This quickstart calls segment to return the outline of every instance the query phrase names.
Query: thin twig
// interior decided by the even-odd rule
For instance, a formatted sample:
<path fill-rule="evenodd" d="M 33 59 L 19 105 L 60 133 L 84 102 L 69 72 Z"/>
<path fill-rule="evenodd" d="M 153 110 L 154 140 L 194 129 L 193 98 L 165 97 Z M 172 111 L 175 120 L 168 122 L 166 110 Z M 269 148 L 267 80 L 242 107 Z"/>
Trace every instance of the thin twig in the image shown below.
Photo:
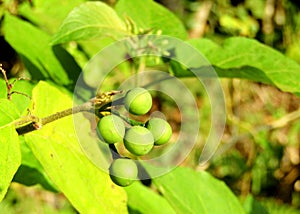
<path fill-rule="evenodd" d="M 295 120 L 300 118 L 300 109 L 297 110 L 292 112 L 285 115 L 279 119 L 274 121 L 269 124 L 268 124 L 271 130 L 272 129 L 277 129 L 285 126 L 291 122 L 293 122 Z"/>
<path fill-rule="evenodd" d="M 10 92 L 12 88 L 12 84 L 10 84 L 7 77 L 6 72 L 3 68 L 1 62 L 0 65 L 0 69 L 2 73 L 6 84 L 7 92 L 7 96 L 8 100 L 11 100 L 11 92 Z"/>
<path fill-rule="evenodd" d="M 17 91 L 13 91 L 9 94 L 11 95 L 16 94 L 22 95 L 26 97 L 31 100 L 31 97 L 28 95 L 22 92 Z"/>
<path fill-rule="evenodd" d="M 251 137 L 256 138 L 259 132 L 268 131 L 281 128 L 298 119 L 300 119 L 300 109 L 299 109 L 295 111 L 287 114 L 279 119 L 272 122 L 268 124 L 262 125 L 260 125 L 255 128 L 253 128 L 249 125 L 240 121 L 234 117 L 227 117 L 227 121 L 231 123 L 240 126 L 238 127 L 247 131 L 248 132 L 233 137 L 225 144 L 218 150 L 216 151 L 215 156 L 221 154 L 226 151 L 231 147 L 237 142 L 241 140 L 250 136 Z"/>
<path fill-rule="evenodd" d="M 6 73 L 6 71 L 2 68 L 2 64 L 0 62 L 0 69 L 2 73 L 6 84 L 7 92 L 7 99 L 10 100 L 12 99 L 12 95 L 15 94 L 19 94 L 24 96 L 30 99 L 32 98 L 28 95 L 24 93 L 16 91 L 11 91 L 16 81 L 22 80 L 26 79 L 24 80 L 30 80 L 27 78 L 21 78 L 23 77 L 15 79 L 12 83 L 9 83 Z"/>
<path fill-rule="evenodd" d="M 205 32 L 205 29 L 207 25 L 207 21 L 209 17 L 210 12 L 213 5 L 214 4 L 210 1 L 204 1 L 203 3 L 202 1 L 201 7 L 199 7 L 195 15 L 194 20 L 195 18 L 194 23 L 196 23 L 196 24 L 190 32 L 190 34 L 189 32 L 191 38 L 198 38 L 203 36 Z"/>

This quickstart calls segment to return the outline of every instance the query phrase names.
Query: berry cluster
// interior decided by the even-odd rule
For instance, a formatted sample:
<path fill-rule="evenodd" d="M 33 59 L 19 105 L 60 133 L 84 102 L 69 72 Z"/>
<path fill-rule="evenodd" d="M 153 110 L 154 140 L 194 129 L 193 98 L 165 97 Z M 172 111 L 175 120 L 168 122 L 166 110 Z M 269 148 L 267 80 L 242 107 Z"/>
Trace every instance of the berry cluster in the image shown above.
<path fill-rule="evenodd" d="M 172 129 L 168 122 L 160 118 L 151 118 L 145 123 L 137 123 L 133 124 L 131 123 L 126 127 L 124 119 L 114 114 L 110 114 L 100 119 L 97 125 L 98 137 L 107 144 L 113 144 L 123 142 L 126 149 L 134 156 L 143 156 L 150 152 L 155 145 L 162 145 L 168 142 L 172 134 Z M 134 161 L 128 158 L 121 157 L 114 160 L 109 168 L 111 180 L 118 185 L 123 186 L 127 186 L 137 179 L 138 169 Z M 152 108 L 152 96 L 145 88 L 134 88 L 127 92 L 123 99 L 123 103 L 127 111 L 134 115 L 144 115 Z"/>

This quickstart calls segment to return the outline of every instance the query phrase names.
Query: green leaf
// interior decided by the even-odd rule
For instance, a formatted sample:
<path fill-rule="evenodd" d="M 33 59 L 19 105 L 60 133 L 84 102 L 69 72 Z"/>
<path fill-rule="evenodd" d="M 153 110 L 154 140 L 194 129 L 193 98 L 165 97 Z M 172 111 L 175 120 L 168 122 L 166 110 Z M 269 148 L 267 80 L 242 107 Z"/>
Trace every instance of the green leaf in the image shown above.
<path fill-rule="evenodd" d="M 31 101 L 30 102 L 30 98 L 32 94 L 32 90 L 34 86 L 32 83 L 26 80 L 18 80 L 20 81 L 16 81 L 13 86 L 12 91 L 23 93 L 23 94 L 16 93 L 12 94 L 12 101 L 18 109 L 22 116 L 25 112 L 27 115 L 27 108 L 28 108 Z M 11 83 L 14 80 L 10 80 Z M 28 96 L 25 96 L 26 94 Z M 24 93 L 25 95 L 23 95 Z"/>
<path fill-rule="evenodd" d="M 4 197 L 12 180 L 15 173 L 20 165 L 21 161 L 21 155 L 18 138 L 18 134 L 15 130 L 13 122 L 15 120 L 20 116 L 14 104 L 6 99 L 0 99 L 0 146 L 1 150 L 0 157 L 0 202 Z"/>
<path fill-rule="evenodd" d="M 170 205 L 164 198 L 138 182 L 134 182 L 133 184 L 125 188 L 126 191 L 128 196 L 128 205 L 130 213 L 149 213 L 150 209 L 152 214 L 156 214 L 154 213 L 160 214 L 163 210 L 163 214 L 176 213 Z"/>
<path fill-rule="evenodd" d="M 1 78 L 0 81 L 0 99 L 6 99 L 7 97 L 7 90 L 5 81 Z"/>
<path fill-rule="evenodd" d="M 224 41 L 223 45 L 220 46 L 207 39 L 197 39 L 187 42 L 203 54 L 215 69 L 219 77 L 236 78 L 243 78 L 255 81 L 274 85 L 285 92 L 300 93 L 300 86 L 299 82 L 300 76 L 300 65 L 285 56 L 279 52 L 267 46 L 262 44 L 255 40 L 239 37 L 233 37 Z M 175 76 L 184 77 L 192 76 L 194 74 L 188 70 L 178 69 L 178 67 L 174 70 Z M 192 69 L 197 73 L 201 74 L 201 65 L 195 64 Z M 182 56 L 178 56 L 179 59 L 187 56 L 188 53 L 186 53 L 181 50 L 177 50 L 176 53 Z"/>
<path fill-rule="evenodd" d="M 39 162 L 35 157 L 30 149 L 26 144 L 24 137 L 20 136 L 22 137 L 19 137 L 21 150 L 22 158 L 21 166 L 19 168 L 14 177 L 13 181 L 16 182 L 29 186 L 36 185 L 34 184 L 39 184 L 44 188 L 48 190 L 56 192 L 58 190 L 57 189 L 51 181 L 45 172 L 43 168 Z"/>
<path fill-rule="evenodd" d="M 120 17 L 124 18 L 125 20 L 129 18 L 133 21 L 137 29 L 152 30 L 156 31 L 161 30 L 162 34 L 176 37 L 182 39 L 187 39 L 187 33 L 182 22 L 171 12 L 167 9 L 161 5 L 151 0 L 133 0 L 129 1 L 125 0 L 119 0 L 116 5 L 115 8 Z"/>
<path fill-rule="evenodd" d="M 158 190 L 166 199 L 171 205 L 177 213 L 221 213 L 225 214 L 238 213 L 245 213 L 241 205 L 238 200 L 230 190 L 223 182 L 216 179 L 208 173 L 204 171 L 196 172 L 191 169 L 179 167 L 167 174 L 157 178 L 153 179 L 154 184 L 158 189 Z"/>
<path fill-rule="evenodd" d="M 126 195 L 123 189 L 114 185 L 110 179 L 109 175 L 92 164 L 82 151 L 75 133 L 73 119 L 69 116 L 48 124 L 43 127 L 39 130 L 25 135 L 25 139 L 27 144 L 50 178 L 57 188 L 62 191 L 77 210 L 81 213 L 109 213 L 126 212 Z M 44 117 L 59 111 L 72 107 L 72 100 L 69 94 L 65 92 L 62 88 L 57 88 L 45 82 L 41 82 L 34 88 L 32 100 L 34 108 L 31 113 L 39 117 Z M 90 132 L 90 125 L 82 128 L 83 131 Z"/>
<path fill-rule="evenodd" d="M 23 2 L 18 9 L 19 14 L 26 18 L 46 31 L 50 33 L 53 33 L 57 31 L 59 27 L 63 20 L 72 9 L 80 4 L 84 2 L 84 0 L 66 0 L 62 1 L 58 0 L 52 0 L 48 1 L 40 0 L 32 0 L 31 3 L 28 1 Z"/>
<path fill-rule="evenodd" d="M 0 99 L 0 127 L 3 128 L 6 126 L 14 125 L 13 124 L 12 122 L 20 117 L 20 114 L 16 107 L 14 103 L 13 103 L 7 99 Z"/>
<path fill-rule="evenodd" d="M 263 214 L 267 214 L 269 213 L 266 208 L 262 205 L 256 200 L 255 199 L 252 195 L 248 195 L 244 202 L 244 207 L 247 213 L 250 214 L 254 214 L 258 213 Z"/>
<path fill-rule="evenodd" d="M 120 36 L 127 34 L 125 25 L 112 8 L 106 4 L 101 2 L 86 2 L 75 8 L 71 11 L 67 17 L 63 22 L 58 32 L 54 36 L 51 44 L 57 44 L 71 41 L 75 41 L 94 38 L 99 37 L 108 37 L 117 38 Z"/>
<path fill-rule="evenodd" d="M 56 53 L 49 44 L 50 40 L 51 39 L 49 35 L 30 24 L 22 20 L 7 13 L 5 16 L 4 23 L 5 39 L 18 53 L 21 57 L 24 64 L 31 74 L 32 78 L 39 79 L 51 79 L 57 83 L 61 85 L 68 85 L 71 83 L 69 79 L 67 71 L 65 70 L 62 64 L 56 56 Z M 72 75 L 72 73 L 77 71 L 76 70 L 69 71 Z"/>
<path fill-rule="evenodd" d="M 10 78 L 9 83 L 14 83 L 12 88 L 11 91 L 15 92 L 17 92 L 12 94 L 12 98 L 11 100 L 15 105 L 21 114 L 22 116 L 25 111 L 27 114 L 27 111 L 26 111 L 30 103 L 31 92 L 33 87 L 33 84 L 30 82 L 26 80 L 23 80 L 15 81 L 15 79 L 11 79 Z M 5 81 L 2 79 L 0 79 L 0 99 L 5 98 L 3 99 L 7 99 L 7 89 Z M 22 95 L 25 94 L 29 96 L 30 97 L 26 97 L 25 95 Z M 22 94 L 19 93 L 24 93 Z"/>
<path fill-rule="evenodd" d="M 24 185 L 29 186 L 31 186 L 39 184 L 45 189 L 49 191 L 57 192 L 57 191 L 51 182 L 45 178 L 45 175 L 41 173 L 41 172 L 34 168 L 21 164 L 21 165 L 18 169 L 18 170 L 15 174 L 13 180 L 13 182 L 17 182 Z"/>

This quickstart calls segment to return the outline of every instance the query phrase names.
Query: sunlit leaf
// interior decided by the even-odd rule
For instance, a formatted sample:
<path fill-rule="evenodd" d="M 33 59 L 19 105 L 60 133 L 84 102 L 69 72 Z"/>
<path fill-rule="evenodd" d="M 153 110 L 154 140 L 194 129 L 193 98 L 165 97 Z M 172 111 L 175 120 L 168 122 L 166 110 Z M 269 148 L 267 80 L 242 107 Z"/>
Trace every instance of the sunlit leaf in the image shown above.
<path fill-rule="evenodd" d="M 149 30 L 156 32 L 161 29 L 162 34 L 176 37 L 182 39 L 187 39 L 187 33 L 182 22 L 171 12 L 167 9 L 161 5 L 151 0 L 129 0 L 131 1 L 123 0 L 119 0 L 116 5 L 115 8 L 118 13 L 122 18 L 126 19 L 130 22 L 134 22 L 130 25 L 137 25 L 132 28 L 142 29 L 146 31 Z"/>
<path fill-rule="evenodd" d="M 84 0 L 63 0 L 65 1 L 55 0 L 46 1 L 42 0 L 34 0 L 30 1 L 24 1 L 19 7 L 19 13 L 38 26 L 48 32 L 53 33 L 57 31 L 59 26 L 67 15 L 74 7 L 79 5 L 79 4 L 84 2 Z"/>
<path fill-rule="evenodd" d="M 26 144 L 25 140 L 23 136 L 19 136 L 21 150 L 22 158 L 21 165 L 15 175 L 13 181 L 16 182 L 29 186 L 39 184 L 44 188 L 48 190 L 56 192 L 57 190 L 56 188 L 47 175 L 39 162 L 35 157 L 30 149 Z"/>
<path fill-rule="evenodd" d="M 114 185 L 110 179 L 109 175 L 105 172 L 99 169 L 93 164 L 90 161 L 81 150 L 74 128 L 72 117 L 69 116 L 46 125 L 40 130 L 25 135 L 25 139 L 27 144 L 50 178 L 60 191 L 62 191 L 76 209 L 82 213 L 107 213 L 126 212 L 126 195 L 123 189 Z M 40 117 L 44 117 L 59 111 L 72 107 L 72 100 L 70 96 L 66 91 L 50 85 L 45 82 L 40 82 L 33 90 L 33 108 L 32 113 Z M 83 130 L 90 131 L 90 125 Z"/>
<path fill-rule="evenodd" d="M 73 83 L 77 78 L 77 75 L 75 79 L 73 74 L 78 75 L 80 71 L 79 67 L 70 63 L 66 69 L 66 67 L 63 61 L 66 58 L 58 58 L 57 56 L 61 51 L 61 47 L 52 47 L 49 45 L 51 38 L 48 34 L 42 31 L 36 27 L 12 15 L 6 14 L 4 21 L 5 40 L 17 51 L 26 67 L 32 76 L 33 79 L 50 79 L 57 83 L 61 85 L 69 85 Z"/>
<path fill-rule="evenodd" d="M 220 213 L 227 214 L 238 213 L 240 214 L 245 213 L 239 201 L 225 184 L 225 183 L 214 178 L 208 173 L 204 171 L 197 172 L 188 168 L 176 168 L 176 169 L 167 174 L 157 178 L 153 179 L 154 184 L 174 209 L 178 213 L 203 213 L 207 214 L 214 213 Z"/>
<path fill-rule="evenodd" d="M 20 116 L 15 105 L 11 102 L 6 99 L 0 99 L 0 150 L 1 148 L 0 157 L 0 202 L 3 199 L 13 178 L 13 177 L 21 163 L 21 155 L 18 136 L 17 132 L 15 130 L 13 122 L 15 120 Z"/>
<path fill-rule="evenodd" d="M 138 182 L 134 182 L 133 184 L 125 188 L 126 191 L 128 196 L 128 203 L 129 211 L 133 212 L 133 213 L 137 212 L 138 213 L 148 213 L 151 209 L 151 213 L 154 214 L 156 213 L 159 214 L 163 211 L 164 214 L 175 213 L 176 213 L 166 199 L 156 193 Z"/>
<path fill-rule="evenodd" d="M 125 25 L 112 8 L 106 4 L 101 2 L 87 2 L 75 8 L 71 11 L 67 17 L 63 22 L 59 30 L 55 35 L 52 41 L 52 44 L 56 44 L 71 41 L 75 41 L 94 38 L 98 37 L 105 37 L 118 38 L 119 35 L 127 35 Z"/>
<path fill-rule="evenodd" d="M 300 76 L 300 65 L 277 51 L 255 40 L 239 37 L 233 37 L 224 41 L 223 45 L 220 46 L 207 39 L 197 39 L 189 41 L 188 43 L 197 49 L 203 56 L 207 58 L 208 62 L 213 66 L 219 77 L 236 78 L 243 78 L 255 81 L 274 85 L 283 91 L 300 94 L 300 86 L 299 82 Z M 175 67 L 174 72 L 177 77 L 186 77 L 195 75 L 190 70 L 180 69 L 180 67 Z M 188 54 L 181 50 L 177 50 L 178 58 L 184 58 L 185 60 Z M 198 68 L 196 63 L 193 68 L 189 67 L 196 73 L 201 74 L 201 64 Z"/>

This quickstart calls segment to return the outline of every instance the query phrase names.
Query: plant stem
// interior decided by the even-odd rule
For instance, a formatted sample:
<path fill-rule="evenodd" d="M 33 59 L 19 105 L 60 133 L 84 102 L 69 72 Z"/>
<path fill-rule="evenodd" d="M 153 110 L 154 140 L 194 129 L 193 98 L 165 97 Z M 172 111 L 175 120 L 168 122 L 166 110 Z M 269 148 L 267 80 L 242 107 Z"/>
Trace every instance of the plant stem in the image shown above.
<path fill-rule="evenodd" d="M 0 62 L 0 70 L 2 73 L 6 84 L 7 92 L 7 96 L 8 100 L 11 100 L 11 91 L 12 85 L 10 84 L 9 83 L 6 73 L 6 69 L 5 71 L 2 67 L 2 65 Z"/>
<path fill-rule="evenodd" d="M 67 116 L 81 112 L 89 112 L 93 113 L 95 112 L 95 108 L 93 104 L 91 102 L 87 102 L 81 105 L 75 106 L 77 107 L 67 109 L 62 111 L 40 119 L 41 124 L 44 125 L 46 124 L 54 121 Z"/>
<path fill-rule="evenodd" d="M 95 112 L 95 108 L 94 104 L 90 101 L 86 102 L 73 108 L 70 108 L 53 114 L 49 116 L 43 118 L 39 118 L 31 115 L 29 120 L 20 121 L 15 124 L 16 126 L 16 130 L 19 135 L 23 135 L 29 132 L 40 129 L 43 126 L 54 121 L 70 115 L 75 114 L 81 112 L 88 112 L 93 113 Z"/>
<path fill-rule="evenodd" d="M 33 115 L 28 116 L 28 118 L 24 120 L 19 121 L 15 123 L 17 133 L 20 135 L 23 135 L 29 132 L 40 129 L 43 126 L 49 123 L 64 117 L 81 112 L 89 112 L 97 115 L 95 110 L 106 110 L 101 108 L 105 107 L 103 106 L 109 107 L 106 105 L 112 102 L 112 96 L 116 94 L 121 93 L 121 91 L 111 91 L 109 92 L 105 92 L 96 96 L 97 97 L 93 98 L 87 102 L 82 104 L 53 114 L 49 116 L 43 118 L 39 118 Z"/>

